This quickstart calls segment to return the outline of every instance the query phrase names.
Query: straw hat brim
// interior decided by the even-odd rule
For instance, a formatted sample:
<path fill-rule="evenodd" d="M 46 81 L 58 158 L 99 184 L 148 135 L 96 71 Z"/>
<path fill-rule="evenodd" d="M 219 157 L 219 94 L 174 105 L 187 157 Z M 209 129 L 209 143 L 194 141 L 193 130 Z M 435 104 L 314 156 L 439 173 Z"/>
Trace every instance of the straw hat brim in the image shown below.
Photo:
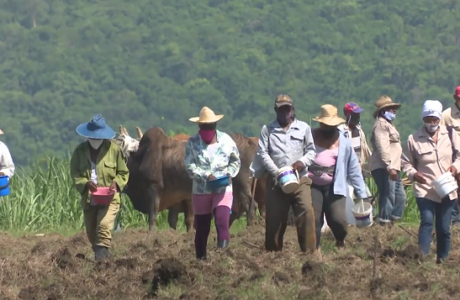
<path fill-rule="evenodd" d="M 194 117 L 189 119 L 191 122 L 196 123 L 214 123 L 220 120 L 225 116 L 223 115 L 216 115 L 212 118 L 203 120 L 200 120 L 200 117 Z"/>
<path fill-rule="evenodd" d="M 343 118 L 337 116 L 329 117 L 322 117 L 318 116 L 313 119 L 313 120 L 317 122 L 322 123 L 329 126 L 337 126 L 346 122 Z"/>
<path fill-rule="evenodd" d="M 373 114 L 374 118 L 376 118 L 379 112 L 383 109 L 389 107 L 397 107 L 398 110 L 400 108 L 402 104 L 398 103 L 389 103 L 387 104 L 386 104 L 376 109 Z"/>

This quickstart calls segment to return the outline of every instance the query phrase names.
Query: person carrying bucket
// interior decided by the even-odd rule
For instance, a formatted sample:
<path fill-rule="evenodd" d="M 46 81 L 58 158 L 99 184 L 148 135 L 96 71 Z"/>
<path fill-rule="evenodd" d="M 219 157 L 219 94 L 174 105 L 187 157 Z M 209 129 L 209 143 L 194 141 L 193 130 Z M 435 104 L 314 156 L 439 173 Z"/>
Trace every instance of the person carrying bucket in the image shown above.
<path fill-rule="evenodd" d="M 458 136 L 460 133 L 460 86 L 457 86 L 453 95 L 454 102 L 452 106 L 443 111 L 441 120 L 440 124 L 448 127 L 453 129 Z M 460 217 L 459 204 L 459 200 L 457 199 L 454 204 L 452 212 L 452 226 L 460 226 Z M 459 182 L 459 175 L 457 175 L 457 182 Z"/>
<path fill-rule="evenodd" d="M 349 102 L 344 106 L 343 110 L 346 122 L 337 127 L 338 129 L 343 132 L 346 137 L 350 139 L 351 143 L 356 155 L 364 178 L 372 177 L 368 164 L 372 153 L 367 143 L 365 134 L 361 127 L 360 118 L 361 113 L 364 111 L 359 105 L 353 102 Z M 356 221 L 351 209 L 355 206 L 353 199 L 354 191 L 353 187 L 349 182 L 348 186 L 349 190 L 347 197 L 346 207 L 348 220 L 348 224 L 356 225 Z M 372 196 L 366 184 L 366 190 L 367 196 L 366 200 L 371 198 Z"/>
<path fill-rule="evenodd" d="M 308 175 L 312 182 L 312 188 L 311 192 L 316 224 L 316 237 L 317 247 L 320 248 L 321 232 L 325 216 L 328 224 L 336 240 L 336 246 L 341 249 L 345 247 L 344 243 L 348 227 L 346 205 L 346 197 L 348 194 L 348 182 L 350 182 L 358 199 L 363 199 L 367 197 L 365 186 L 358 160 L 350 141 L 337 127 L 346 121 L 338 116 L 338 109 L 334 106 L 329 104 L 321 105 L 321 114 L 312 120 L 319 122 L 319 127 L 313 130 L 313 136 L 315 144 L 316 154 L 314 160 L 309 168 Z"/>
<path fill-rule="evenodd" d="M 457 134 L 450 134 L 446 126 L 440 124 L 442 105 L 438 100 L 426 100 L 423 105 L 422 114 L 423 126 L 417 131 L 409 136 L 407 143 L 407 157 L 403 162 L 403 169 L 407 174 L 408 178 L 413 182 L 413 188 L 421 218 L 418 236 L 420 253 L 424 256 L 429 255 L 432 237 L 433 223 L 435 222 L 435 227 L 437 243 L 437 264 L 442 263 L 448 255 L 450 246 L 450 227 L 453 207 L 458 197 L 457 186 L 454 178 L 460 168 L 460 140 Z"/>
<path fill-rule="evenodd" d="M 307 175 L 307 170 L 316 155 L 310 125 L 295 118 L 295 111 L 292 98 L 287 95 L 278 95 L 273 106 L 276 113 L 276 120 L 262 127 L 257 151 L 252 166 L 256 178 L 261 178 L 268 172 L 266 200 L 266 213 L 265 250 L 270 251 L 282 251 L 283 245 L 283 238 L 287 225 L 289 211 L 291 206 L 297 220 L 296 225 L 299 245 L 302 252 L 316 252 L 316 244 L 314 216 L 311 200 L 311 181 Z"/>
<path fill-rule="evenodd" d="M 393 122 L 396 116 L 396 112 L 402 105 L 394 102 L 387 96 L 383 94 L 375 103 L 376 109 L 373 115 L 376 120 L 372 132 L 371 139 L 371 143 L 373 150 L 370 160 L 370 166 L 373 177 L 377 187 L 379 196 L 378 199 L 378 219 L 380 225 L 388 225 L 401 219 L 403 215 L 407 199 L 401 179 L 401 161 L 402 149 L 400 135 Z"/>
<path fill-rule="evenodd" d="M 197 260 L 207 260 L 207 242 L 210 230 L 213 213 L 218 237 L 217 248 L 227 248 L 229 244 L 229 223 L 233 197 L 232 178 L 236 178 L 241 166 L 241 162 L 238 149 L 233 139 L 227 134 L 216 129 L 218 121 L 222 119 L 224 115 L 217 115 L 207 107 L 203 107 L 198 117 L 190 118 L 190 121 L 198 125 L 198 133 L 187 141 L 184 162 L 187 171 L 192 181 L 192 203 L 195 216 L 195 248 Z"/>
<path fill-rule="evenodd" d="M 110 256 L 109 249 L 111 246 L 112 232 L 117 214 L 119 212 L 121 199 L 120 194 L 128 182 L 129 176 L 129 171 L 126 164 L 120 147 L 110 141 L 115 136 L 115 132 L 105 123 L 105 119 L 100 114 L 94 116 L 90 122 L 81 124 L 76 128 L 76 132 L 87 140 L 76 147 L 71 158 L 70 167 L 70 173 L 77 191 L 81 194 L 81 204 L 83 209 L 86 232 L 95 254 L 95 260 L 100 261 Z M 109 189 L 109 202 L 105 203 L 99 202 L 99 191 L 106 190 L 107 186 Z"/>

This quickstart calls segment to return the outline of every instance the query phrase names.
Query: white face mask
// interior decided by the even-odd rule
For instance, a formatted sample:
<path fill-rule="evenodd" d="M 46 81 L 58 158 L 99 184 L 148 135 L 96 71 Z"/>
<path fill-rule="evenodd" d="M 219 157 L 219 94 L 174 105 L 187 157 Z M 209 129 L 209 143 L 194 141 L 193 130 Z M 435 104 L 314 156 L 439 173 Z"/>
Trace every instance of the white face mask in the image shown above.
<path fill-rule="evenodd" d="M 98 140 L 100 139 L 88 139 L 88 141 L 90 145 L 93 149 L 99 149 L 103 142 L 103 140 L 102 139 Z"/>
<path fill-rule="evenodd" d="M 437 131 L 439 127 L 439 123 L 438 125 L 433 125 L 429 123 L 425 123 L 425 127 L 428 132 L 433 133 Z"/>

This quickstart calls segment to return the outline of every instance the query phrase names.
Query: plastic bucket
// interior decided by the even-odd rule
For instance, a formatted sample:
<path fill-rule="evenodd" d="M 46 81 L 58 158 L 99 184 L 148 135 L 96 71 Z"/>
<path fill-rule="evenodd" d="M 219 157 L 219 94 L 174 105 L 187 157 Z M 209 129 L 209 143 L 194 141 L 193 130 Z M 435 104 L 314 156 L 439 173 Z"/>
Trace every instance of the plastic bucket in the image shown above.
<path fill-rule="evenodd" d="M 371 204 L 362 200 L 359 203 L 355 204 L 353 208 L 352 207 L 352 212 L 355 218 L 357 227 L 368 227 L 372 225 L 373 223 L 373 219 L 372 212 L 373 208 Z"/>
<path fill-rule="evenodd" d="M 277 178 L 277 180 L 283 192 L 287 194 L 293 193 L 299 186 L 299 184 L 298 175 L 291 166 L 287 166 L 289 167 L 284 167 L 280 169 Z"/>
<path fill-rule="evenodd" d="M 435 180 L 433 182 L 433 188 L 442 199 L 459 188 L 455 179 L 450 172 L 446 172 Z"/>
<path fill-rule="evenodd" d="M 110 190 L 109 187 L 98 187 L 97 191 L 96 191 L 92 193 L 91 194 L 92 197 L 94 202 L 99 205 L 109 205 L 112 201 L 114 197 L 115 193 L 115 192 Z"/>
<path fill-rule="evenodd" d="M 0 179 L 0 197 L 2 196 L 6 196 L 10 194 L 9 179 L 9 177 L 7 176 L 1 176 Z"/>

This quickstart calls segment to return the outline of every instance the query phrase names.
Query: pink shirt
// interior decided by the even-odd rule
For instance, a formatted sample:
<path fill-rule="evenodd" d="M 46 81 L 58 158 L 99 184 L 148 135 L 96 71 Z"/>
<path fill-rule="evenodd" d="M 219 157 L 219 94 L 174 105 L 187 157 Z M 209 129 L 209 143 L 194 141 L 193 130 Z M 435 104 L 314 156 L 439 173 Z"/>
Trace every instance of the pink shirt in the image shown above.
<path fill-rule="evenodd" d="M 316 153 L 317 153 L 315 158 L 314 163 L 322 167 L 331 167 L 335 166 L 338 154 L 338 149 L 340 148 L 326 149 L 315 145 L 316 149 Z M 324 173 L 320 176 L 315 175 L 309 171 L 308 176 L 313 182 L 313 184 L 324 186 L 333 183 L 333 176 L 328 174 Z"/>

